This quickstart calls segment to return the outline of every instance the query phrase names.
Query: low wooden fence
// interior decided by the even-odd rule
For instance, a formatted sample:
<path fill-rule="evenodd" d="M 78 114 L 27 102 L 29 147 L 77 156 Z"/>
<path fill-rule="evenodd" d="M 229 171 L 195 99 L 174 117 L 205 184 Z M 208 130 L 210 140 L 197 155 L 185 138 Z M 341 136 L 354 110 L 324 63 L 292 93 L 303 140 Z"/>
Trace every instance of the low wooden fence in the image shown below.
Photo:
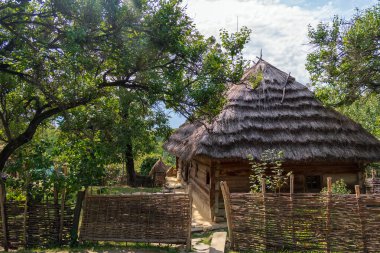
<path fill-rule="evenodd" d="M 28 248 L 37 246 L 39 247 L 57 245 L 68 244 L 70 240 L 70 230 L 72 229 L 73 217 L 73 206 L 67 204 L 63 209 L 63 218 L 61 215 L 62 206 L 58 204 L 46 203 L 29 203 L 27 207 L 24 202 L 20 202 L 8 201 L 6 207 L 8 219 L 9 243 L 11 247 L 24 247 Z M 4 247 L 4 237 L 3 230 L 0 230 L 0 238 L 1 246 Z M 1 218 L 0 220 L 0 227 L 2 227 Z"/>
<path fill-rule="evenodd" d="M 83 217 L 80 232 L 80 240 L 87 241 L 114 241 L 137 242 L 155 243 L 184 244 L 189 248 L 191 244 L 191 194 L 171 194 L 118 195 L 87 195 L 84 203 Z"/>
<path fill-rule="evenodd" d="M 356 186 L 357 194 L 340 195 L 328 193 L 324 194 L 295 194 L 291 193 L 283 194 L 265 193 L 265 186 L 263 193 L 229 193 L 228 185 L 222 181 L 221 185 L 225 204 L 230 240 L 233 248 L 240 251 L 259 252 L 266 251 L 275 252 L 283 250 L 289 252 L 293 251 L 340 252 L 379 252 L 380 246 L 380 195 L 361 195 Z"/>

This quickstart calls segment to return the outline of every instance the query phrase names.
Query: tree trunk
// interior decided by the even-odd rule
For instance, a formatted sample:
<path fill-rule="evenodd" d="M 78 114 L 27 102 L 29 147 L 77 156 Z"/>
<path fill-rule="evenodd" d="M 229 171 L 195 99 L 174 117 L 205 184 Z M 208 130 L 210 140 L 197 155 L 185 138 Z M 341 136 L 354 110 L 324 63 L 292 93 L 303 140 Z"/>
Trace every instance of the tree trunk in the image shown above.
<path fill-rule="evenodd" d="M 134 167 L 134 163 L 133 150 L 132 143 L 128 143 L 126 146 L 125 155 L 126 160 L 127 178 L 127 184 L 133 186 L 135 186 L 136 180 L 136 173 Z"/>
<path fill-rule="evenodd" d="M 133 141 L 131 136 L 131 132 L 132 132 L 129 120 L 130 116 L 130 109 L 131 101 L 129 97 L 127 95 L 128 93 L 123 90 L 121 90 L 119 95 L 120 115 L 123 120 L 123 123 L 126 127 L 124 133 L 124 143 L 125 147 L 124 148 L 125 162 L 127 174 L 127 184 L 131 186 L 136 186 L 136 173 L 134 167 L 133 145 Z"/>

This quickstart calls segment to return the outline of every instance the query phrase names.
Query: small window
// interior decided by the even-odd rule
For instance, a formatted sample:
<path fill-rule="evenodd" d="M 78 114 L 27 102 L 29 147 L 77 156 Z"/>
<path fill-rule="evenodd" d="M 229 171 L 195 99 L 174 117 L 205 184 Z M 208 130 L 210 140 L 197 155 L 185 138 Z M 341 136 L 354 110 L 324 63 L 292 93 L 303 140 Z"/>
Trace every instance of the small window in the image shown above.
<path fill-rule="evenodd" d="M 306 186 L 307 190 L 313 192 L 320 191 L 321 189 L 321 176 L 317 175 L 315 176 L 306 176 L 305 179 Z"/>
<path fill-rule="evenodd" d="M 206 185 L 210 185 L 210 174 L 208 171 L 206 174 Z"/>

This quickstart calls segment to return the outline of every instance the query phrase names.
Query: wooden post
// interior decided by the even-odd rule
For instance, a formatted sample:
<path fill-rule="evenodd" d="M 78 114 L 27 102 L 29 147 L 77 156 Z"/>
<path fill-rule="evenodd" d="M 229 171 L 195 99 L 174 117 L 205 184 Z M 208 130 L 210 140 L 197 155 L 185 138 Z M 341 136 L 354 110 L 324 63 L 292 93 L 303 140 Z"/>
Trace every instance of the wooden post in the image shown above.
<path fill-rule="evenodd" d="M 290 194 L 294 194 L 294 174 L 291 174 L 290 177 Z"/>
<path fill-rule="evenodd" d="M 361 212 L 362 208 L 361 210 L 360 190 L 360 186 L 359 185 L 355 185 L 355 192 L 357 203 L 357 214 L 359 218 L 361 227 L 361 231 L 362 245 L 363 243 L 362 247 L 363 247 L 361 251 L 364 252 L 368 252 L 366 240 L 365 227 L 365 225 L 362 218 Z"/>
<path fill-rule="evenodd" d="M 66 187 L 65 184 L 62 190 L 61 202 L 60 213 L 59 219 L 60 217 L 59 224 L 59 236 L 58 240 L 60 245 L 62 245 L 63 234 L 63 230 L 65 213 L 64 211 L 65 207 Z M 67 176 L 67 166 L 65 163 L 62 167 L 62 171 L 65 177 Z"/>
<path fill-rule="evenodd" d="M 214 184 L 215 189 L 214 204 L 214 221 L 218 222 L 217 221 L 217 217 L 219 213 L 219 204 L 220 186 L 219 180 L 220 168 L 220 164 L 219 161 L 215 167 L 214 179 L 215 185 Z"/>
<path fill-rule="evenodd" d="M 264 195 L 266 192 L 266 184 L 265 180 L 266 182 L 265 178 L 262 178 L 261 181 L 261 191 Z"/>
<path fill-rule="evenodd" d="M 356 198 L 359 198 L 360 196 L 360 186 L 359 185 L 355 185 L 355 190 Z"/>
<path fill-rule="evenodd" d="M 326 237 L 326 252 L 330 253 L 331 251 L 330 235 L 331 229 L 331 216 L 330 212 L 331 206 L 332 185 L 332 179 L 331 177 L 327 177 L 327 186 L 328 194 L 327 199 L 326 218 L 326 232 L 327 230 Z"/>
<path fill-rule="evenodd" d="M 266 210 L 265 196 L 266 190 L 266 180 L 267 179 L 263 178 L 261 180 L 261 189 L 263 200 L 263 222 L 264 230 L 265 230 L 263 238 L 264 250 L 265 252 L 267 249 L 267 241 L 268 233 L 267 229 Z"/>
<path fill-rule="evenodd" d="M 222 192 L 224 203 L 225 210 L 228 228 L 228 232 L 229 240 L 231 244 L 231 248 L 234 248 L 234 243 L 233 228 L 232 219 L 231 212 L 232 214 L 230 199 L 230 193 L 229 188 L 226 182 L 222 181 L 221 180 L 220 184 Z"/>
<path fill-rule="evenodd" d="M 188 235 L 186 245 L 186 251 L 189 252 L 191 251 L 191 234 L 192 216 L 192 201 L 193 203 L 192 196 L 192 185 L 190 184 L 188 184 L 187 192 L 189 196 L 189 210 L 190 214 L 188 226 Z"/>
<path fill-rule="evenodd" d="M 3 243 L 4 251 L 6 251 L 6 253 L 9 249 L 9 239 L 8 222 L 6 208 L 6 188 L 5 184 L 4 179 L 0 178 L 0 203 L 1 215 L 2 225 L 3 239 Z"/>
<path fill-rule="evenodd" d="M 292 241 L 294 249 L 296 249 L 297 246 L 295 238 L 294 218 L 293 207 L 293 203 L 294 185 L 294 174 L 291 174 L 290 177 L 290 211 L 292 226 Z"/>
<path fill-rule="evenodd" d="M 77 242 L 78 238 L 78 233 L 80 218 L 82 207 L 83 202 L 85 197 L 85 191 L 78 191 L 76 199 L 76 203 L 74 211 L 73 223 L 70 234 L 71 234 L 71 240 L 70 244 L 74 246 Z"/>
<path fill-rule="evenodd" d="M 327 185 L 328 193 L 331 194 L 332 192 L 332 178 L 331 177 L 327 177 Z"/>

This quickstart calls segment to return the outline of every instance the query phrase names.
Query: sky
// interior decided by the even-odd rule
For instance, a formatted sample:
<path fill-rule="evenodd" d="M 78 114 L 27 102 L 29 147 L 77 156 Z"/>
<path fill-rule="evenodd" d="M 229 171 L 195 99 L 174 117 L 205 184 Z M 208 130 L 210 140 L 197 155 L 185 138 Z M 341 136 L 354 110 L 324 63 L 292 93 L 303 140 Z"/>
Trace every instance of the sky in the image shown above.
<path fill-rule="evenodd" d="M 246 59 L 254 61 L 261 51 L 264 59 L 285 72 L 289 72 L 300 82 L 304 84 L 309 84 L 309 75 L 305 68 L 306 56 L 311 50 L 307 40 L 308 25 L 315 27 L 318 23 L 331 21 L 335 14 L 348 19 L 355 13 L 356 8 L 363 9 L 367 8 L 377 3 L 377 0 L 336 0 L 332 1 L 320 0 L 208 0 L 184 0 L 184 4 L 187 13 L 193 20 L 198 30 L 206 36 L 211 36 L 218 37 L 220 29 L 223 28 L 230 32 L 236 32 L 237 27 L 246 26 L 252 30 L 251 39 L 243 52 Z M 170 125 L 175 129 L 186 120 L 178 115 L 172 114 Z"/>

